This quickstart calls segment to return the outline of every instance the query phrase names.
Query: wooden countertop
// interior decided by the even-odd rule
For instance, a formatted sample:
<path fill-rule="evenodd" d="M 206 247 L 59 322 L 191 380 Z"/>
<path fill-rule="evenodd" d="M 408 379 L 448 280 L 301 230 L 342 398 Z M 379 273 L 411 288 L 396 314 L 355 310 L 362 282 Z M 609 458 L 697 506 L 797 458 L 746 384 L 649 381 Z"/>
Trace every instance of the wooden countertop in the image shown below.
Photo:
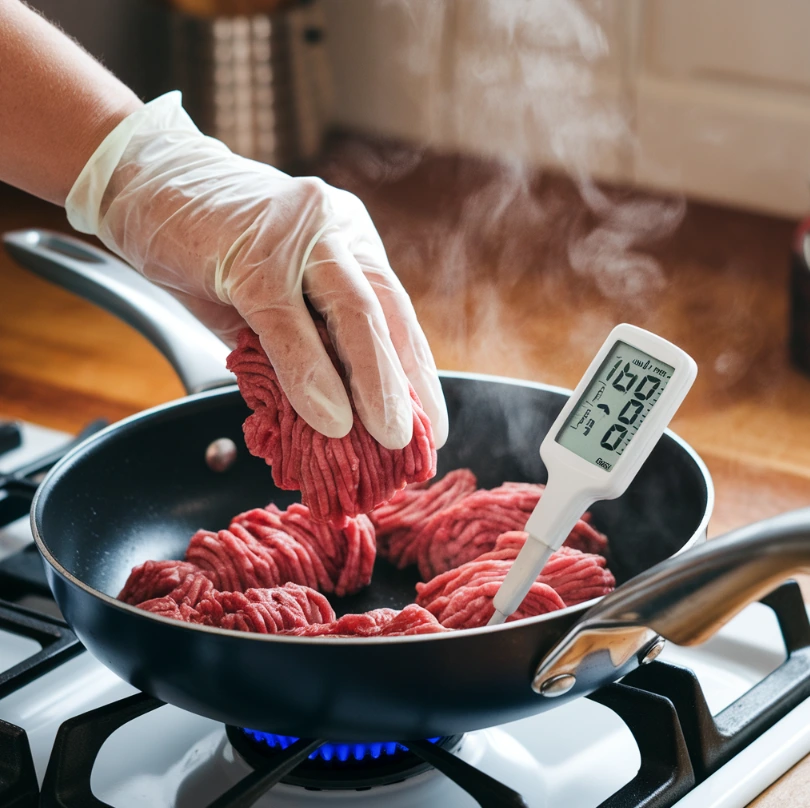
<path fill-rule="evenodd" d="M 516 376 L 572 387 L 612 325 L 623 320 L 647 327 L 685 347 L 699 363 L 699 379 L 672 426 L 703 456 L 714 478 L 717 498 L 710 535 L 810 503 L 810 378 L 793 369 L 787 360 L 788 264 L 793 222 L 690 203 L 677 227 L 682 212 L 677 202 L 618 190 L 586 206 L 568 181 L 544 175 L 524 176 L 489 164 L 416 155 L 376 144 L 338 144 L 322 168 L 326 177 L 363 197 L 384 239 L 392 263 L 410 292 L 440 367 Z M 95 417 L 117 418 L 184 394 L 168 363 L 143 338 L 111 316 L 16 267 L 5 254 L 0 254 L 0 418 L 19 418 L 74 432 Z M 61 210 L 0 186 L 0 231 L 29 226 L 69 230 Z M 807 793 L 810 762 L 803 761 L 754 803 L 759 808 L 810 803 L 790 801 L 797 788 Z M 629 229 L 644 222 L 641 233 Z"/>

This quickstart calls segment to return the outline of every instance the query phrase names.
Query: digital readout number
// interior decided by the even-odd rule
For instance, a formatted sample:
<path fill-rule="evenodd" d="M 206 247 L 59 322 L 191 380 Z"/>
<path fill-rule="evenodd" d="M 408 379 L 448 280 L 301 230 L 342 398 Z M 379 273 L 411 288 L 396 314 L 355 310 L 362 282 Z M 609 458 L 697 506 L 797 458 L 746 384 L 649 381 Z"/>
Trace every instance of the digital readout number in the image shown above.
<path fill-rule="evenodd" d="M 600 446 L 610 451 L 616 451 L 628 433 L 628 427 L 633 426 L 646 408 L 645 404 L 657 391 L 661 384 L 661 377 L 647 373 L 637 385 L 640 374 L 633 372 L 636 366 L 631 366 L 630 362 L 626 362 L 612 383 L 612 387 L 621 393 L 627 394 L 633 391 L 633 396 L 625 405 L 617 417 L 618 423 L 613 424 L 601 439 Z M 622 364 L 623 360 L 619 359 L 612 367 L 605 380 L 608 383 Z"/>
<path fill-rule="evenodd" d="M 595 375 L 556 438 L 559 443 L 584 459 L 607 471 L 611 471 L 661 396 L 675 368 L 622 341 L 616 344 Z"/>

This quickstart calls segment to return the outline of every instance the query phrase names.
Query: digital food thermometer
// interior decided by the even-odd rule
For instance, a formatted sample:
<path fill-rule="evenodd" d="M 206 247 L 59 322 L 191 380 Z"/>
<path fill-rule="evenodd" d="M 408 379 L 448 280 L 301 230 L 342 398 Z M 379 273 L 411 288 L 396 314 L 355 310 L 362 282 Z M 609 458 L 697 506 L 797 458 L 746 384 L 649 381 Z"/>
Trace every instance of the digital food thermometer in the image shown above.
<path fill-rule="evenodd" d="M 613 329 L 542 442 L 540 453 L 548 471 L 548 483 L 524 530 L 530 535 L 493 599 L 495 612 L 488 625 L 501 624 L 517 610 L 553 552 L 561 547 L 578 520 L 594 501 L 616 498 L 623 494 L 658 441 L 696 378 L 698 366 L 690 356 L 673 344 L 647 331 L 628 324 L 621 324 Z"/>

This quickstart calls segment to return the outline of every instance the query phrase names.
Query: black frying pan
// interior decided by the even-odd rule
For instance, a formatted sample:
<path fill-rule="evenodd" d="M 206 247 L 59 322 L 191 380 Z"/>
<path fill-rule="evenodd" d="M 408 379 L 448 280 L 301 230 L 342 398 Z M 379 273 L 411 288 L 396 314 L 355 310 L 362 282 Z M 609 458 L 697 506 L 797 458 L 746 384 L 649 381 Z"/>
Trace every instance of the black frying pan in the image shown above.
<path fill-rule="evenodd" d="M 664 436 L 624 497 L 593 506 L 594 521 L 610 538 L 610 565 L 622 586 L 608 598 L 512 624 L 414 638 L 310 639 L 246 634 L 180 623 L 137 610 L 114 599 L 133 566 L 147 559 L 179 558 L 196 528 L 219 529 L 237 512 L 272 501 L 284 508 L 297 495 L 274 489 L 268 468 L 244 449 L 240 429 L 248 412 L 236 388 L 230 386 L 200 393 L 129 418 L 90 438 L 55 467 L 40 487 L 31 518 L 52 591 L 68 623 L 95 657 L 133 685 L 172 704 L 229 724 L 296 736 L 353 740 L 380 740 L 448 735 L 514 720 L 549 708 L 619 678 L 656 652 L 659 632 L 681 643 L 701 638 L 810 557 L 803 531 L 810 517 L 805 511 L 765 528 L 760 526 L 678 556 L 703 539 L 713 500 L 712 483 L 704 465 L 690 447 L 670 432 Z M 227 380 L 221 369 L 225 349 L 178 305 L 115 259 L 74 239 L 35 231 L 6 234 L 6 247 L 22 264 L 114 310 L 153 339 L 176 366 L 189 390 Z M 451 419 L 451 438 L 439 454 L 439 475 L 459 466 L 471 467 L 484 487 L 508 480 L 545 481 L 546 473 L 536 448 L 566 399 L 566 392 L 539 384 L 446 372 L 442 377 Z M 339 614 L 382 606 L 401 607 L 413 600 L 416 575 L 378 561 L 371 587 L 355 597 L 331 600 Z M 204 459 L 207 446 L 225 436 L 241 447 L 236 462 L 223 474 L 211 470 Z M 195 348 L 194 365 L 184 362 L 189 347 Z"/>

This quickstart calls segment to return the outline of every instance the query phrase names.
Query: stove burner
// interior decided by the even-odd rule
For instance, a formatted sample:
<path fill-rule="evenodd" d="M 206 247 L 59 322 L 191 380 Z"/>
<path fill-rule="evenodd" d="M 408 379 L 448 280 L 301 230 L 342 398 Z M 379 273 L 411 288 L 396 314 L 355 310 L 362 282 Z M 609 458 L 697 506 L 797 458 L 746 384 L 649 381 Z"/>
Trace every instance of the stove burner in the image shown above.
<path fill-rule="evenodd" d="M 397 742 L 360 743 L 344 742 L 325 743 L 309 755 L 310 760 L 320 759 L 326 762 L 334 760 L 339 762 L 360 761 L 370 758 L 375 760 L 385 756 L 394 757 L 408 752 L 408 748 Z M 242 729 L 244 733 L 258 742 L 262 742 L 273 748 L 285 749 L 300 739 L 293 736 L 287 736 L 261 732 L 249 729 Z M 436 743 L 441 739 L 437 737 L 428 739 L 431 743 Z"/>
<path fill-rule="evenodd" d="M 349 790 L 366 789 L 402 781 L 431 770 L 433 766 L 409 750 L 404 743 L 396 742 L 362 743 L 346 742 L 327 742 L 312 752 L 294 771 L 282 778 L 281 782 L 314 790 L 336 789 Z M 261 769 L 295 742 L 298 738 L 228 726 L 226 731 L 230 742 L 250 766 Z M 462 739 L 461 735 L 427 739 L 432 744 L 447 751 L 457 748 Z"/>

